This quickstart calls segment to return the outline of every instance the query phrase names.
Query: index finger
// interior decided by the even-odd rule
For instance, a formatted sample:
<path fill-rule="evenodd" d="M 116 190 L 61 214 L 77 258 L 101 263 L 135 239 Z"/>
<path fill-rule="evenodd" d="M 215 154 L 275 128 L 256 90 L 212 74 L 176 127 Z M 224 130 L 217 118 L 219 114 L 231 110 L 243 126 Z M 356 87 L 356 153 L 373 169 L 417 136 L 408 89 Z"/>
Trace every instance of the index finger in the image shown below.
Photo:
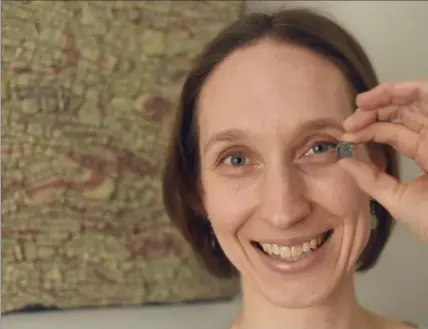
<path fill-rule="evenodd" d="M 373 109 L 390 105 L 406 105 L 418 100 L 421 96 L 422 92 L 428 92 L 428 82 L 420 81 L 411 81 L 407 82 L 382 84 L 370 90 L 358 95 L 356 101 L 358 107 L 362 109 Z"/>

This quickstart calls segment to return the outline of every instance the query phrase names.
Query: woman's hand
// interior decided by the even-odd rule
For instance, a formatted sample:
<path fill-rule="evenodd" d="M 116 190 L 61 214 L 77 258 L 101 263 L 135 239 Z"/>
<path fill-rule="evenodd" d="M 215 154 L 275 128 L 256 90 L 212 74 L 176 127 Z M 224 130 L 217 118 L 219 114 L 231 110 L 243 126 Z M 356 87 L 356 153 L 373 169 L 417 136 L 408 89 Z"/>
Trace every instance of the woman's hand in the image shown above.
<path fill-rule="evenodd" d="M 357 102 L 358 110 L 344 122 L 345 133 L 342 140 L 354 143 L 361 143 L 374 142 L 388 144 L 399 152 L 415 161 L 422 170 L 423 174 L 410 182 L 401 182 L 379 169 L 350 158 L 342 160 L 338 163 L 354 177 L 360 188 L 385 207 L 395 219 L 404 223 L 424 241 L 428 243 L 428 81 L 414 81 L 409 82 L 390 84 L 384 84 L 357 96 Z"/>

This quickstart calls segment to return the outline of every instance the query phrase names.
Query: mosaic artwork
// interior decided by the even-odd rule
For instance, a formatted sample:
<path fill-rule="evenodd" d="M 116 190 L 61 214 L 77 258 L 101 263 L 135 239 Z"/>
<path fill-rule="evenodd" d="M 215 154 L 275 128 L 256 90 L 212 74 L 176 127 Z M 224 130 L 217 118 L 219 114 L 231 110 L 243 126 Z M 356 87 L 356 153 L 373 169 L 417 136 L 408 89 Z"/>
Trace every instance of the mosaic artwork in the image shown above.
<path fill-rule="evenodd" d="M 212 277 L 198 265 L 189 246 L 172 226 L 163 209 L 160 191 L 160 173 L 172 115 L 179 90 L 193 59 L 207 41 L 228 23 L 241 15 L 242 1 L 2 1 L 2 146 L 2 313 L 36 306 L 61 308 L 158 303 L 227 298 L 235 296 L 239 288 L 236 281 L 221 281 Z"/>

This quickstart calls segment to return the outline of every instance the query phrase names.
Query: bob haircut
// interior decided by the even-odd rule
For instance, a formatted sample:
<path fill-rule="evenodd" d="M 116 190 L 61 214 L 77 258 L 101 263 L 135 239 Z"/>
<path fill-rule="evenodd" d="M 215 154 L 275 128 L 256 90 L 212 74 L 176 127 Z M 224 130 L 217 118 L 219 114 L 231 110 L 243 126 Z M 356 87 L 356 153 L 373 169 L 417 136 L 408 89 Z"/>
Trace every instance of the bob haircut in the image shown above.
<path fill-rule="evenodd" d="M 202 189 L 200 178 L 200 164 L 198 144 L 197 106 L 199 94 L 208 76 L 225 57 L 236 50 L 256 43 L 267 38 L 278 42 L 296 45 L 309 50 L 331 61 L 346 77 L 353 97 L 378 85 L 378 79 L 368 57 L 358 42 L 343 28 L 331 19 L 309 8 L 289 8 L 271 14 L 259 13 L 252 13 L 242 17 L 223 30 L 209 43 L 192 68 L 183 85 L 176 115 L 173 123 L 171 140 L 166 156 L 166 161 L 162 179 L 163 199 L 167 214 L 191 245 L 201 262 L 214 275 L 219 278 L 232 278 L 238 273 L 223 252 L 215 237 L 203 206 Z M 377 228 L 373 230 L 367 245 L 362 253 L 356 266 L 358 272 L 367 271 L 376 264 L 391 234 L 394 222 L 390 214 L 378 203 L 373 200 L 372 205 L 378 220 Z M 369 148 L 370 153 L 375 152 L 377 157 L 382 153 L 385 164 L 385 171 L 394 177 L 398 177 L 398 168 L 395 150 L 386 145 L 372 144 Z"/>

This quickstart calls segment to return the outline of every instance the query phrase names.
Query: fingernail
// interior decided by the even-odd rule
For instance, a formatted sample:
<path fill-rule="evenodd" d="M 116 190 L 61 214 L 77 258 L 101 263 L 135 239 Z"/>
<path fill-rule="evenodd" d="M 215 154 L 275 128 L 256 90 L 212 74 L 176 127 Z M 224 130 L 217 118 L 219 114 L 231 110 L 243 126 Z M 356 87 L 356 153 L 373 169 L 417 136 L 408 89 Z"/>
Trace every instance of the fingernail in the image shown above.
<path fill-rule="evenodd" d="M 345 130 L 350 130 L 352 129 L 354 125 L 353 118 L 351 117 L 347 118 L 343 123 L 343 125 L 342 125 Z"/>
<path fill-rule="evenodd" d="M 341 136 L 341 140 L 345 142 L 354 142 L 355 140 L 355 135 L 351 133 L 345 133 Z"/>
<path fill-rule="evenodd" d="M 352 174 L 356 165 L 354 158 L 350 157 L 346 157 L 346 158 L 339 159 L 338 163 L 341 168 Z"/>

